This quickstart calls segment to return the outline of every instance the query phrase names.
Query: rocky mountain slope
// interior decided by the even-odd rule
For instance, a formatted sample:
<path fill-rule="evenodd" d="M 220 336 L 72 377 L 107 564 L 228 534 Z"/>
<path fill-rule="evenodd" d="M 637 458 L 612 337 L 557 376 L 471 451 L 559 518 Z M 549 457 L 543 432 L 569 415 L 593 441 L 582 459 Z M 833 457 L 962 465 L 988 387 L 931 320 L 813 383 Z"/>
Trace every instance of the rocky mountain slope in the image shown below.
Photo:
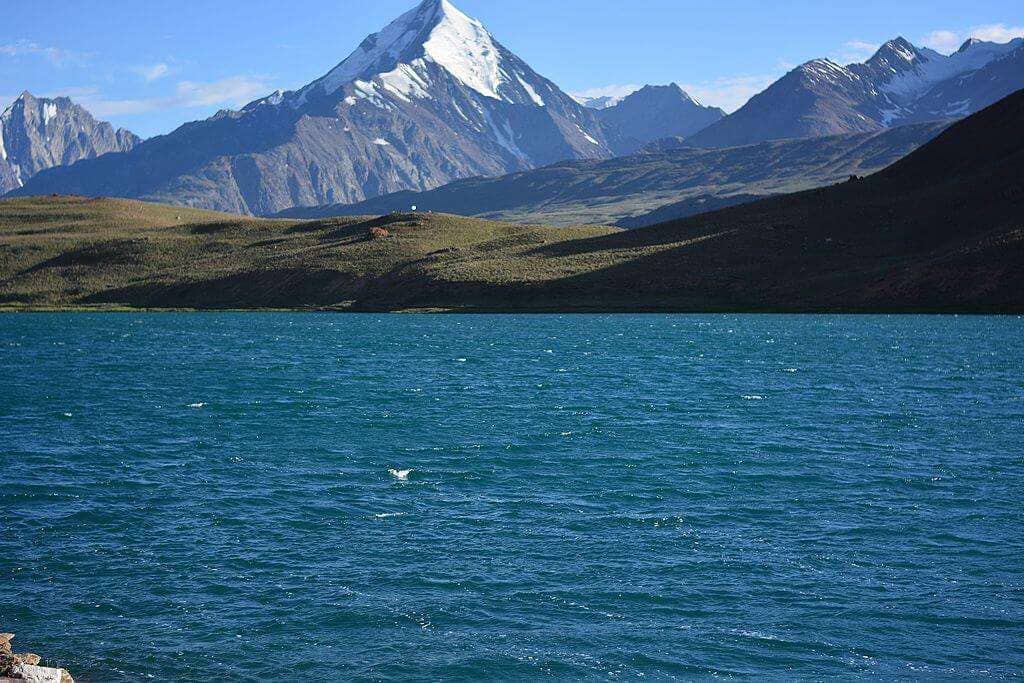
<path fill-rule="evenodd" d="M 465 15 L 448 0 L 425 0 L 378 33 L 367 38 L 348 58 L 320 79 L 297 91 L 276 93 L 235 112 L 223 112 L 209 120 L 188 124 L 168 135 L 149 140 L 131 152 L 41 174 L 17 193 L 23 195 L 55 192 L 139 198 L 240 213 L 267 214 L 291 207 L 358 201 L 397 190 L 434 188 L 456 179 L 528 169 L 566 159 L 606 158 L 614 148 L 594 110 L 586 109 L 497 42 L 480 22 Z"/>
<path fill-rule="evenodd" d="M 287 210 L 282 217 L 307 218 L 343 215 L 371 215 L 412 209 L 484 217 L 492 219 L 560 225 L 617 223 L 634 227 L 651 223 L 644 215 L 667 205 L 685 202 L 685 209 L 699 210 L 702 202 L 714 207 L 722 205 L 722 200 L 737 195 L 766 195 L 792 192 L 846 180 L 850 175 L 865 175 L 886 167 L 935 137 L 947 126 L 941 122 L 899 127 L 886 131 L 763 143 L 747 147 L 707 150 L 687 146 L 653 145 L 659 151 L 607 160 L 565 162 L 534 170 L 493 178 L 466 179 L 423 193 L 401 192 L 354 204 Z M 666 218 L 684 214 L 671 212 Z"/>
<path fill-rule="evenodd" d="M 93 158 L 107 153 L 128 151 L 140 143 L 140 139 L 126 130 L 113 128 L 109 123 L 96 121 L 88 111 L 66 98 L 37 98 L 26 91 L 0 114 L 0 194 L 19 188 L 41 171 L 54 167 L 70 165 L 80 160 Z"/>
<path fill-rule="evenodd" d="M 928 49 L 915 47 L 902 37 L 885 43 L 866 63 L 841 66 L 827 59 L 814 60 L 798 67 L 753 98 L 738 111 L 689 138 L 688 144 L 706 147 L 728 147 L 778 139 L 809 137 L 843 133 L 875 131 L 910 122 L 961 117 L 974 113 L 1024 86 L 1024 69 L 1019 67 L 1024 57 L 1024 38 L 1001 44 L 970 40 L 954 55 L 947 56 Z"/>
<path fill-rule="evenodd" d="M 633 153 L 645 145 L 659 139 L 671 137 L 687 137 L 696 133 L 723 118 L 726 112 L 716 107 L 706 107 L 694 99 L 675 83 L 665 86 L 647 86 L 627 96 L 611 106 L 602 107 L 598 111 L 600 119 L 607 130 L 614 132 L 613 139 L 617 140 L 612 150 L 621 155 Z"/>

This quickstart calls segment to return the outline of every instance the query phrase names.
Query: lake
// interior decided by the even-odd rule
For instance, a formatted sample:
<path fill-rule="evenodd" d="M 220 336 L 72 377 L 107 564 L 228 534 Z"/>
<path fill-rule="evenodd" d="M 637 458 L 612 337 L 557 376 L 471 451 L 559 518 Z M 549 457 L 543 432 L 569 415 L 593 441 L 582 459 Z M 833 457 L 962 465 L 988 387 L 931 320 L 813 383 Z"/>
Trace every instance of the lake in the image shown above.
<path fill-rule="evenodd" d="M 0 628 L 17 633 L 16 643 L 88 680 L 381 679 L 799 677 L 973 678 L 1020 675 L 1024 661 L 1024 321 L 1015 317 L 811 316 L 438 316 L 293 314 L 8 314 L 0 316 Z"/>

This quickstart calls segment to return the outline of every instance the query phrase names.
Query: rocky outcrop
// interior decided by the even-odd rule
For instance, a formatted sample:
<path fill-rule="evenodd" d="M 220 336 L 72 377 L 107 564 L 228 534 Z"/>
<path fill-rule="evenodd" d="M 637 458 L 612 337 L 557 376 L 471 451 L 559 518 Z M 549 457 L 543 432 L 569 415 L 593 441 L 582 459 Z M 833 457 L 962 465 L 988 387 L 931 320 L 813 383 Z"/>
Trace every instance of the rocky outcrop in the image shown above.
<path fill-rule="evenodd" d="M 74 683 L 72 678 L 66 670 L 56 668 L 40 666 L 41 656 L 32 653 L 16 654 L 12 651 L 11 642 L 15 635 L 8 633 L 0 634 L 0 683 L 23 683 L 27 682 L 36 683 Z"/>
<path fill-rule="evenodd" d="M 54 167 L 71 165 L 80 160 L 94 158 L 110 152 L 123 152 L 134 148 L 141 140 L 125 129 L 114 129 L 109 123 L 98 121 L 85 109 L 66 98 L 36 98 L 30 92 L 25 92 L 0 114 L 0 194 L 19 188 L 40 172 Z"/>

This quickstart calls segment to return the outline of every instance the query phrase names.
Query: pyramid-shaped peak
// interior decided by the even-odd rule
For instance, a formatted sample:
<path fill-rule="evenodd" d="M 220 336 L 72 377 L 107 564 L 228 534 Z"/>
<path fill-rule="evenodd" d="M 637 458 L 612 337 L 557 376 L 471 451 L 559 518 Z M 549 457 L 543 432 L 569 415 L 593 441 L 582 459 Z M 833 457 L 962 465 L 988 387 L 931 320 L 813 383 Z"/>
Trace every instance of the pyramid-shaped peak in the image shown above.
<path fill-rule="evenodd" d="M 919 50 L 911 43 L 902 36 L 888 41 L 882 45 L 870 61 L 891 60 L 895 59 L 907 62 L 913 62 L 922 57 Z"/>
<path fill-rule="evenodd" d="M 392 72 L 400 67 L 421 60 L 432 62 L 442 67 L 470 88 L 490 97 L 499 98 L 497 90 L 503 79 L 501 65 L 501 51 L 481 22 L 463 13 L 449 0 L 425 0 L 380 31 L 370 36 L 346 59 L 323 78 L 311 85 L 319 85 L 328 93 L 357 80 L 368 80 L 380 74 Z"/>

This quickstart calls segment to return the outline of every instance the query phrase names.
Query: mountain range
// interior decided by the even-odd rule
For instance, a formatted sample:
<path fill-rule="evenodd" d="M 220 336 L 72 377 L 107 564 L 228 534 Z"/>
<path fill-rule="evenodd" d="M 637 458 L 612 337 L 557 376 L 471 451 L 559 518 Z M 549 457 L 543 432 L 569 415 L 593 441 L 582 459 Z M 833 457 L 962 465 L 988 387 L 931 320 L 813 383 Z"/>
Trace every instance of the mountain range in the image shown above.
<path fill-rule="evenodd" d="M 26 91 L 0 114 L 0 194 L 19 188 L 41 171 L 54 167 L 70 165 L 80 160 L 92 158 L 111 152 L 129 151 L 140 142 L 139 138 L 126 130 L 113 128 L 109 123 L 96 121 L 88 111 L 63 97 L 52 99 L 35 97 Z"/>
<path fill-rule="evenodd" d="M 969 40 L 954 54 L 946 56 L 929 49 L 916 47 L 902 37 L 886 42 L 866 63 L 841 66 L 828 59 L 815 59 L 791 71 L 734 113 L 688 138 L 688 144 L 704 147 L 730 147 L 777 139 L 800 138 L 834 134 L 875 131 L 905 123 L 962 117 L 975 112 L 1024 87 L 1024 39 L 1017 39 L 1005 44 Z"/>
<path fill-rule="evenodd" d="M 643 153 L 606 160 L 567 161 L 534 170 L 497 177 L 460 180 L 430 191 L 393 193 L 354 204 L 292 209 L 279 213 L 279 217 L 306 218 L 348 215 L 375 215 L 412 209 L 548 225 L 617 224 L 626 227 L 638 227 L 760 197 L 823 186 L 846 180 L 852 175 L 866 175 L 882 169 L 932 139 L 948 126 L 945 121 L 903 126 L 882 131 L 767 142 L 735 148 L 703 149 L 666 139 L 648 146 Z"/>
<path fill-rule="evenodd" d="M 602 126 L 596 111 L 585 108 L 497 42 L 480 22 L 465 15 L 447 0 L 426 0 L 362 43 L 349 57 L 320 79 L 297 91 L 276 93 L 235 112 L 223 112 L 211 119 L 186 125 L 168 135 L 148 140 L 130 153 L 111 156 L 59 170 L 37 179 L 25 192 L 54 192 L 135 197 L 242 213 L 272 213 L 289 207 L 356 201 L 396 190 L 433 188 L 459 178 L 524 170 L 561 160 L 611 157 L 616 141 Z"/>
<path fill-rule="evenodd" d="M 393 193 L 431 191 L 468 178 L 499 177 L 567 163 L 592 164 L 627 155 L 638 171 L 647 163 L 639 152 L 671 147 L 732 148 L 777 140 L 880 132 L 900 125 L 961 118 L 1024 86 L 1024 39 L 1001 44 L 971 40 L 949 57 L 897 38 L 885 44 L 866 63 L 841 66 L 827 59 L 813 60 L 793 70 L 731 115 L 701 104 L 676 85 L 647 86 L 623 98 L 576 101 L 499 43 L 480 22 L 462 13 L 448 0 L 426 0 L 362 42 L 352 54 L 324 76 L 297 91 L 275 92 L 236 111 L 226 111 L 146 141 L 94 122 L 83 110 L 64 126 L 23 103 L 36 132 L 26 135 L 4 128 L 5 154 L 18 162 L 0 165 L 0 189 L 22 196 L 56 193 L 134 198 L 246 214 L 270 215 L 295 208 L 348 206 Z M 615 214 L 629 219 L 672 202 L 691 202 L 696 196 L 678 194 Z M 738 194 L 761 194 L 756 188 L 724 188 L 713 178 L 706 179 L 708 200 Z M 587 193 L 593 188 L 585 182 L 565 188 Z M 59 110 L 72 110 L 71 102 L 56 100 Z"/>
<path fill-rule="evenodd" d="M 954 125 L 931 142 L 879 173 L 828 187 L 773 198 L 636 230 L 594 226 L 561 228 L 526 226 L 426 212 L 306 221 L 266 220 L 122 200 L 59 196 L 0 201 L 0 307 L 33 310 L 50 307 L 325 308 L 345 310 L 594 311 L 729 311 L 1024 312 L 1024 116 L 1023 90 Z"/>

